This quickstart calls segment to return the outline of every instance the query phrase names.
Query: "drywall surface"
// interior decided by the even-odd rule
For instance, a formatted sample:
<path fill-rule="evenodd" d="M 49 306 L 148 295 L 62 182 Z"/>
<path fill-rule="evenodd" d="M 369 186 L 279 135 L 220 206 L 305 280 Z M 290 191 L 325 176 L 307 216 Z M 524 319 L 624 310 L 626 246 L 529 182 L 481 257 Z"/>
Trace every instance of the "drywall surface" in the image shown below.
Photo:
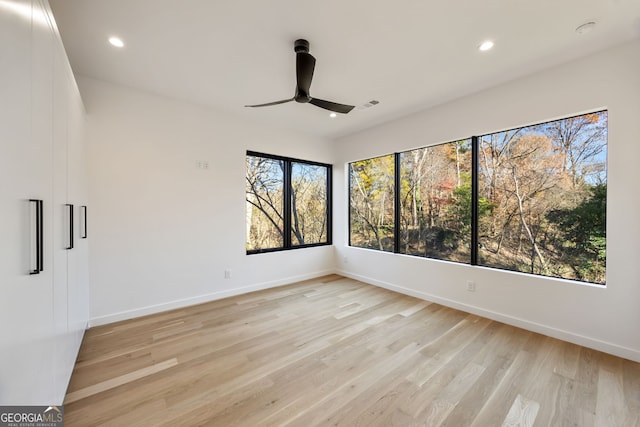
<path fill-rule="evenodd" d="M 570 341 L 640 361 L 640 223 L 637 218 L 640 211 L 640 166 L 640 40 L 539 73 L 335 141 L 334 192 L 334 240 L 338 272 L 367 282 L 438 302 Z M 346 168 L 348 162 L 559 118 L 607 107 L 609 114 L 607 237 L 607 288 L 568 281 L 355 248 L 348 246 L 348 200 Z M 465 291 L 468 279 L 477 282 L 477 292 Z"/>
<path fill-rule="evenodd" d="M 185 103 L 86 78 L 78 78 L 88 115 L 90 190 L 93 195 L 90 208 L 89 231 L 92 256 L 90 261 L 91 289 L 91 325 L 97 325 L 292 282 L 333 272 L 333 247 L 327 246 L 264 254 L 245 255 L 245 156 L 247 150 L 330 163 L 332 150 L 328 141 L 270 128 L 244 121 L 236 117 Z M 225 270 L 231 270 L 231 277 L 225 280 Z"/>

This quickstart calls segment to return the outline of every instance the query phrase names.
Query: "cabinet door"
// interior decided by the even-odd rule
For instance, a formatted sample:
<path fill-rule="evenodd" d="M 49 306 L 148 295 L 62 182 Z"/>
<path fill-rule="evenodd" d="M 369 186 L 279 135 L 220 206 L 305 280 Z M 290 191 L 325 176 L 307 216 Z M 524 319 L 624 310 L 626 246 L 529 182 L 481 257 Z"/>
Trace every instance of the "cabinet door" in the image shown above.
<path fill-rule="evenodd" d="M 74 249 L 69 249 L 75 242 L 76 207 L 68 197 L 68 97 L 67 84 L 64 73 L 65 65 L 63 59 L 60 55 L 54 55 L 53 62 L 53 115 L 53 165 L 52 178 L 53 202 L 52 219 L 54 224 L 53 231 L 53 299 L 54 312 L 53 323 L 55 331 L 55 344 L 53 353 L 55 368 L 55 381 L 59 383 L 63 382 L 67 372 L 68 359 L 72 357 L 71 350 L 71 339 L 68 329 L 68 256 Z M 70 239 L 72 230 L 74 231 L 74 240 Z"/>
<path fill-rule="evenodd" d="M 68 326 L 75 339 L 75 345 L 79 347 L 83 333 L 87 326 L 89 315 L 89 302 L 88 283 L 89 279 L 88 264 L 89 221 L 87 216 L 90 211 L 88 204 L 88 176 L 86 166 L 86 149 L 84 133 L 84 108 L 69 69 L 68 87 L 69 93 L 68 126 L 67 138 L 68 152 L 68 199 L 77 205 L 76 238 L 74 250 L 68 252 Z M 81 210 L 84 205 L 86 210 Z M 83 233 L 87 233 L 85 239 Z"/>
<path fill-rule="evenodd" d="M 82 239 L 81 226 L 81 206 L 87 206 L 85 163 L 84 154 L 84 109 L 70 69 L 64 55 L 57 55 L 54 59 L 54 76 L 53 87 L 54 95 L 53 128 L 54 150 L 53 174 L 54 222 L 60 225 L 54 228 L 53 260 L 54 264 L 54 321 L 56 334 L 55 359 L 56 384 L 65 385 L 70 378 L 88 320 L 88 270 L 87 239 Z"/>
<path fill-rule="evenodd" d="M 0 3 L 0 122 L 0 289 L 0 374 L 0 404 L 49 404 L 54 397 L 53 386 L 53 361 L 50 354 L 52 343 L 52 296 L 51 215 L 52 203 L 51 172 L 52 144 L 50 136 L 51 84 L 51 34 L 41 13 L 33 10 L 31 0 L 8 0 Z M 29 275 L 32 266 L 33 234 L 29 199 L 43 200 L 44 214 L 44 248 L 43 271 L 38 274 Z"/>

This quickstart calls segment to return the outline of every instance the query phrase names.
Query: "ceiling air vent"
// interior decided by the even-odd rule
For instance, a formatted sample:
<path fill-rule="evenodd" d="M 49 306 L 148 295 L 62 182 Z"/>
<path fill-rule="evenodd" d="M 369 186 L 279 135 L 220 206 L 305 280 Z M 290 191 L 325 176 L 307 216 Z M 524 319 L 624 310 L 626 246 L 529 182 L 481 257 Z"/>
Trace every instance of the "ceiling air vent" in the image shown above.
<path fill-rule="evenodd" d="M 359 107 L 357 109 L 361 110 L 365 109 L 370 108 L 380 103 L 376 100 L 372 100 L 367 102 L 362 105 L 358 106 Z"/>

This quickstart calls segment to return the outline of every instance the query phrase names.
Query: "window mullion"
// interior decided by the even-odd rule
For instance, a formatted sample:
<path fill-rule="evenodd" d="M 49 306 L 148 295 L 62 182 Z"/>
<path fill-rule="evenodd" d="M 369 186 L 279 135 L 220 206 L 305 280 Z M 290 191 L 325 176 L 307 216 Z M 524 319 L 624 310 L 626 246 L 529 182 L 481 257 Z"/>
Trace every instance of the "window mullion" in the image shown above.
<path fill-rule="evenodd" d="M 400 186 L 401 188 L 401 173 L 400 169 L 401 163 L 401 153 L 395 153 L 394 156 L 394 246 L 393 253 L 400 253 L 400 235 L 401 213 Z"/>
<path fill-rule="evenodd" d="M 478 177 L 479 173 L 478 169 L 479 165 L 478 159 L 479 147 L 479 136 L 473 136 L 472 139 L 471 149 L 472 161 L 471 174 L 472 178 L 471 189 L 471 246 L 470 250 L 471 258 L 471 265 L 478 265 L 478 252 L 479 246 L 478 235 L 478 226 L 479 222 L 478 211 L 478 193 L 479 189 L 478 184 Z"/>
<path fill-rule="evenodd" d="M 283 238 L 284 248 L 287 249 L 292 247 L 292 240 L 291 236 L 292 230 L 291 222 L 292 218 L 292 182 L 291 178 L 292 174 L 292 165 L 291 161 L 284 161 L 284 172 L 283 199 L 284 203 L 283 210 L 284 210 L 283 215 L 284 224 L 283 231 L 284 235 Z"/>
<path fill-rule="evenodd" d="M 326 170 L 326 207 L 327 235 L 326 244 L 332 244 L 332 188 L 332 167 L 327 165 Z"/>

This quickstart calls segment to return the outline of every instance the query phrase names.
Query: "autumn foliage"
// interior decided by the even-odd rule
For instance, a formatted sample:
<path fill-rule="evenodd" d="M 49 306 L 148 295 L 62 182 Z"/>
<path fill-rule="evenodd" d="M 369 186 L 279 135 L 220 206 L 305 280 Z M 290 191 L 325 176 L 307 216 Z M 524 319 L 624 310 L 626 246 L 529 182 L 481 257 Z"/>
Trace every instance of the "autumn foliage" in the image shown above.
<path fill-rule="evenodd" d="M 605 284 L 606 260 L 606 178 L 607 112 L 600 112 L 481 136 L 478 145 L 478 228 L 478 264 L 498 268 Z M 350 245 L 392 251 L 396 232 L 399 237 L 398 253 L 469 263 L 471 250 L 472 150 L 470 139 L 407 151 L 399 154 L 399 184 L 395 184 L 395 156 L 391 155 L 350 163 Z M 395 191 L 398 191 L 399 223 L 395 224 Z"/>

